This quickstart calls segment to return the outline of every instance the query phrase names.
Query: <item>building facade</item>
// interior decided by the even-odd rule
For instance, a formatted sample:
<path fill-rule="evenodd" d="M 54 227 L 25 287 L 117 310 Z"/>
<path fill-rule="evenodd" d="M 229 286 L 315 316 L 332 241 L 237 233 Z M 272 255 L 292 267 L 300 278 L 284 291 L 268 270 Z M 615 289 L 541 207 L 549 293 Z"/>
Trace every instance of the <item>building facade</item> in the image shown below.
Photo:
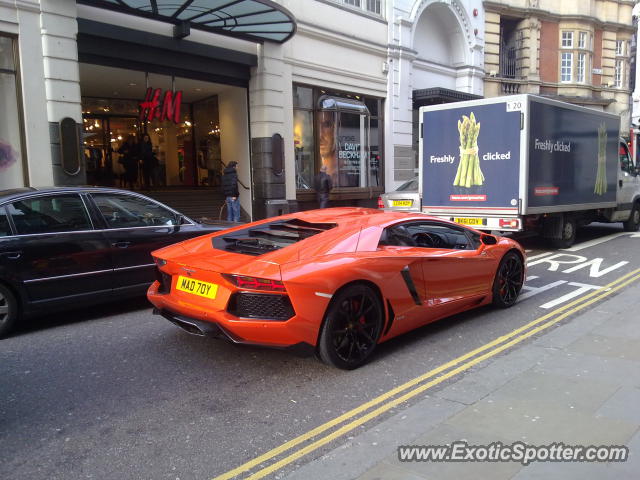
<path fill-rule="evenodd" d="M 482 96 L 484 17 L 481 0 L 243 0 L 235 2 L 175 2 L 99 0 L 0 0 L 0 188 L 31 186 L 91 184 L 129 188 L 180 188 L 216 190 L 225 164 L 237 160 L 243 211 L 254 220 L 290 209 L 315 208 L 314 176 L 324 164 L 333 178 L 332 205 L 375 206 L 377 196 L 415 175 L 417 156 L 417 108 L 422 105 Z M 156 164 L 151 174 L 138 162 L 133 167 L 127 162 L 128 142 L 136 142 L 149 134 Z"/>
<path fill-rule="evenodd" d="M 566 0 L 562 2 L 551 0 L 493 0 L 483 2 L 486 16 L 485 38 L 485 97 L 508 94 L 527 93 L 539 94 L 621 115 L 621 134 L 628 136 L 630 120 L 630 51 L 630 41 L 633 35 L 632 18 L 633 0 Z"/>

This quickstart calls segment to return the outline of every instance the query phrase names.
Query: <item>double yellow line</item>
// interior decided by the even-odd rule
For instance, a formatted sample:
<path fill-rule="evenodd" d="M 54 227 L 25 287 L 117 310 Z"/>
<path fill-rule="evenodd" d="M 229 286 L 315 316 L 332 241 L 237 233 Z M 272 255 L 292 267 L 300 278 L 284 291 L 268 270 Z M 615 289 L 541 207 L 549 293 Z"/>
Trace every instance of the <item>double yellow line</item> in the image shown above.
<path fill-rule="evenodd" d="M 307 444 L 286 456 L 263 467 L 246 477 L 250 480 L 257 480 L 277 471 L 349 432 L 430 388 L 446 380 L 548 328 L 565 318 L 591 305 L 636 281 L 640 280 L 640 269 L 636 269 L 597 290 L 583 296 L 521 327 L 397 387 L 275 448 L 217 477 L 212 480 L 229 480 L 240 476 L 306 442 Z M 314 438 L 343 423 L 344 425 L 311 442 Z"/>

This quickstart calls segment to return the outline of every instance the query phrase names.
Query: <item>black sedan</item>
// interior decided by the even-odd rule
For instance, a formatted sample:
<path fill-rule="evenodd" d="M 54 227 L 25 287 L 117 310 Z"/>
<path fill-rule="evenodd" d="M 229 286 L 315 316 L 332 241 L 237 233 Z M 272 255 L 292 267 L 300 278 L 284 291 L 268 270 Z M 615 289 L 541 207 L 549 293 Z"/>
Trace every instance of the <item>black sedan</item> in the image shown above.
<path fill-rule="evenodd" d="M 136 193 L 114 189 L 70 187 L 64 188 L 0 190 L 0 338 L 7 335 L 21 318 L 40 313 L 79 307 L 143 294 L 155 277 L 155 267 L 149 252 L 161 247 L 225 228 L 221 225 L 203 225 L 156 201 Z"/>

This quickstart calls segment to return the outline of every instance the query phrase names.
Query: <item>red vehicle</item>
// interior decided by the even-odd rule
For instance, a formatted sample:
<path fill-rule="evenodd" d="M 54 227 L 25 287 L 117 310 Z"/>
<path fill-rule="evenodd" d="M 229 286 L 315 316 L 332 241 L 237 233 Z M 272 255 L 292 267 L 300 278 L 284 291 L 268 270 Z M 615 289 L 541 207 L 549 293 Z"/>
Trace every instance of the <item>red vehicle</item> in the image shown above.
<path fill-rule="evenodd" d="M 236 343 L 295 349 L 303 347 L 316 352 L 324 362 L 345 369 L 357 368 L 369 359 L 377 344 L 430 322 L 490 303 L 502 308 L 513 306 L 517 299 L 525 277 L 524 251 L 515 241 L 482 233 L 471 228 L 424 215 L 356 208 L 333 208 L 296 213 L 252 223 L 185 241 L 153 252 L 159 279 L 148 289 L 148 297 L 158 313 L 190 333 L 224 337 Z"/>

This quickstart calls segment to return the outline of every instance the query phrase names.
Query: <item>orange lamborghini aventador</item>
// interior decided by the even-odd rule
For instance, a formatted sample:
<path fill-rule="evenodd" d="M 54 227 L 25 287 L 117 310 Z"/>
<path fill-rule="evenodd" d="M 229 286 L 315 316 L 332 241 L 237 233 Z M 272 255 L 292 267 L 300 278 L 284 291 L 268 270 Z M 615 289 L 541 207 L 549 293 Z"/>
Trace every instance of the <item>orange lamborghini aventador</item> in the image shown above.
<path fill-rule="evenodd" d="M 148 298 L 155 307 L 154 311 L 192 334 L 220 336 L 237 343 L 296 349 L 304 348 L 315 351 L 323 361 L 340 368 L 351 369 L 360 366 L 370 358 L 377 344 L 422 325 L 485 304 L 506 308 L 515 303 L 524 281 L 524 251 L 515 241 L 483 233 L 468 227 L 418 214 L 355 208 L 332 208 L 290 214 L 244 225 L 182 242 L 153 252 L 157 270 L 157 281 L 148 289 Z"/>

